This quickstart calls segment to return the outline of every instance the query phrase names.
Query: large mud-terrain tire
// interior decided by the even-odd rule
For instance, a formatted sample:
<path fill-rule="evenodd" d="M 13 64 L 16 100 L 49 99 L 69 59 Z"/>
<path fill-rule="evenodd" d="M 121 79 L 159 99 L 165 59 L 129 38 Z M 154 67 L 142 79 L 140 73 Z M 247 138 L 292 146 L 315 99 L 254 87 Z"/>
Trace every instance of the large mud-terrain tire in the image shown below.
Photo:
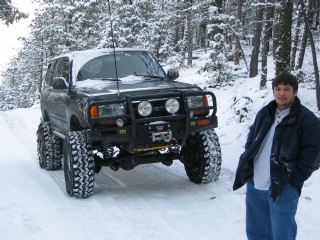
<path fill-rule="evenodd" d="M 51 126 L 49 122 L 41 122 L 38 127 L 37 136 L 37 147 L 39 163 L 40 167 L 45 169 L 48 170 L 57 170 L 61 169 L 62 165 L 62 140 L 60 139 L 52 133 Z"/>
<path fill-rule="evenodd" d="M 199 132 L 193 135 L 188 136 L 185 144 L 182 149 L 183 160 L 187 176 L 192 182 L 197 183 L 208 183 L 212 181 L 217 181 L 219 177 L 221 170 L 221 150 L 219 141 L 218 137 L 213 129 L 208 130 Z"/>
<path fill-rule="evenodd" d="M 93 194 L 94 184 L 94 161 L 93 154 L 91 149 L 91 145 L 87 144 L 85 141 L 83 133 L 79 131 L 74 132 L 69 132 L 66 136 L 64 143 L 64 170 L 66 189 L 67 193 L 71 196 L 82 198 L 86 198 Z"/>

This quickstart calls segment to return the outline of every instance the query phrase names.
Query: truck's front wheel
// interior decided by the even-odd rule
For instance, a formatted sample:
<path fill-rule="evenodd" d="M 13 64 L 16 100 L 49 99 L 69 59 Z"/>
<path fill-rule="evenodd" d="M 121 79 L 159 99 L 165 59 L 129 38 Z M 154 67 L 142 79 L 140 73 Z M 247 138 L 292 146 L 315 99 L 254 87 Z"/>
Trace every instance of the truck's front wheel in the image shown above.
<path fill-rule="evenodd" d="M 78 131 L 76 132 L 69 132 L 66 136 L 64 143 L 64 170 L 66 189 L 67 193 L 71 196 L 82 198 L 88 197 L 93 194 L 94 184 L 94 160 L 91 148 L 91 146 L 86 143 L 82 132 Z"/>
<path fill-rule="evenodd" d="M 188 137 L 185 144 L 182 149 L 183 160 L 187 176 L 192 182 L 197 183 L 208 183 L 212 181 L 217 181 L 219 177 L 221 169 L 221 161 L 222 163 L 220 145 L 218 137 L 213 129 L 208 130 L 199 132 L 189 136 Z"/>

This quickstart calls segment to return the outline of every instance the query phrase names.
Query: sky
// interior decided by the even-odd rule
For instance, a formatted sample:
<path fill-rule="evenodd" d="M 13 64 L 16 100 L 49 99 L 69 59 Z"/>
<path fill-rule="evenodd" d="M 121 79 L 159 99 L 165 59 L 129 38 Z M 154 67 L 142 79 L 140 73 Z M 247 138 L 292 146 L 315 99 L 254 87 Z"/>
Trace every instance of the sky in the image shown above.
<path fill-rule="evenodd" d="M 68 240 L 72 239 L 83 240 L 150 240 L 205 240 L 209 239 L 228 240 L 245 240 L 245 187 L 231 191 L 240 154 L 244 151 L 244 146 L 249 127 L 259 109 L 273 99 L 270 80 L 274 77 L 274 66 L 269 58 L 267 89 L 259 90 L 260 75 L 254 78 L 237 78 L 232 84 L 217 88 L 207 88 L 216 95 L 218 109 L 217 113 L 219 126 L 215 129 L 220 141 L 222 153 L 222 170 L 218 181 L 207 184 L 194 184 L 188 180 L 182 162 L 174 161 L 173 165 L 168 167 L 159 163 L 138 166 L 130 171 L 120 169 L 116 172 L 107 167 L 103 167 L 100 173 L 95 175 L 95 186 L 93 195 L 86 199 L 70 198 L 65 190 L 64 175 L 63 170 L 47 171 L 39 167 L 37 155 L 36 133 L 40 118 L 40 108 L 38 104 L 29 109 L 16 109 L 0 113 L 0 147 L 0 233 L 1 239 L 20 240 Z M 318 170 L 305 182 L 299 202 L 296 218 L 298 226 L 297 240 L 318 240 L 320 235 L 320 213 L 319 209 L 320 197 L 320 171 Z M 186 69 L 180 69 L 180 77 L 177 81 L 204 85 L 205 74 L 197 74 L 200 66 L 205 63 L 205 53 L 200 51 L 196 53 L 200 58 L 194 61 L 193 67 Z M 315 92 L 311 82 L 300 83 L 298 97 L 305 106 L 318 115 Z M 244 107 L 247 109 L 241 122 L 238 114 Z M 311 56 L 306 56 L 307 62 Z"/>
<path fill-rule="evenodd" d="M 17 50 L 22 47 L 21 41 L 18 40 L 19 37 L 28 37 L 29 31 L 28 27 L 31 22 L 33 16 L 33 12 L 36 5 L 30 0 L 12 0 L 13 6 L 16 6 L 20 11 L 29 13 L 30 15 L 28 19 L 23 19 L 11 25 L 7 26 L 4 23 L 0 22 L 0 30 L 1 34 L 0 43 L 0 50 L 1 54 L 0 61 L 0 68 L 7 64 L 14 55 Z"/>

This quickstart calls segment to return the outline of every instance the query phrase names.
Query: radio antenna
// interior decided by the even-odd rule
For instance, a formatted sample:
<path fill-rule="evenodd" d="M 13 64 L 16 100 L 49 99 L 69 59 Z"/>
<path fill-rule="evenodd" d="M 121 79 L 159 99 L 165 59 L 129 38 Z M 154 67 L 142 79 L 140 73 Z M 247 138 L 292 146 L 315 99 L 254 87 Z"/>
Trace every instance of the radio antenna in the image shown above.
<path fill-rule="evenodd" d="M 117 84 L 118 96 L 120 96 L 119 83 L 117 67 L 117 64 L 115 50 L 115 43 L 113 31 L 112 18 L 110 5 L 110 1 L 108 0 L 108 5 L 110 20 L 111 32 L 113 48 L 114 63 L 115 67 L 116 79 Z"/>

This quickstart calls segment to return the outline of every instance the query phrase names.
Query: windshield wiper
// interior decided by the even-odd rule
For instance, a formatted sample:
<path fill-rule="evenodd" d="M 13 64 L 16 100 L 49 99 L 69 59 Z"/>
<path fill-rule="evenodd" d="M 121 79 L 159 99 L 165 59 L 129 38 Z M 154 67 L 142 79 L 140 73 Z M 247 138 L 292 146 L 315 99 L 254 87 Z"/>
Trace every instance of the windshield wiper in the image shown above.
<path fill-rule="evenodd" d="M 89 78 L 92 80 L 102 80 L 115 81 L 122 81 L 122 80 L 115 78 Z"/>
<path fill-rule="evenodd" d="M 163 79 L 166 77 L 164 76 L 158 76 L 152 75 L 140 74 L 135 72 L 134 75 L 137 76 L 147 77 L 154 78 Z"/>

